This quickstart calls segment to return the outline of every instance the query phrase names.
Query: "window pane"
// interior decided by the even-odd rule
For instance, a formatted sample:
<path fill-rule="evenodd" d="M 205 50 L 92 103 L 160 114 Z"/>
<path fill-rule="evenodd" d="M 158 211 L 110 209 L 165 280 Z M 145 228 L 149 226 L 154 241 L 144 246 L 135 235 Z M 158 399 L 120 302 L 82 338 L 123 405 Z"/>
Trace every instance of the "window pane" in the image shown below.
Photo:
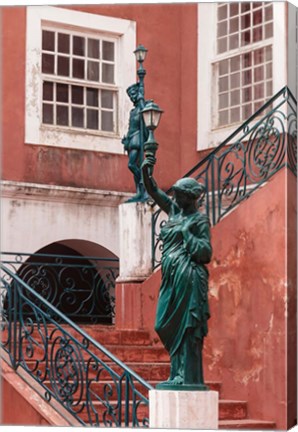
<path fill-rule="evenodd" d="M 242 29 L 246 29 L 250 27 L 251 20 L 250 19 L 250 14 L 246 14 L 241 17 L 241 27 Z"/>
<path fill-rule="evenodd" d="M 64 84 L 57 84 L 57 101 L 59 102 L 63 102 L 67 103 L 68 101 L 68 85 Z"/>
<path fill-rule="evenodd" d="M 93 106 L 98 107 L 98 90 L 93 88 L 87 88 L 87 105 L 89 106 Z"/>
<path fill-rule="evenodd" d="M 73 54 L 76 55 L 81 56 L 85 56 L 85 37 L 73 36 Z"/>
<path fill-rule="evenodd" d="M 232 91 L 231 94 L 231 106 L 239 105 L 240 103 L 240 90 L 235 90 L 237 91 Z"/>
<path fill-rule="evenodd" d="M 258 101 L 260 102 L 256 102 L 254 105 L 254 111 L 256 111 L 261 108 L 264 103 L 264 101 Z"/>
<path fill-rule="evenodd" d="M 102 82 L 107 83 L 114 83 L 114 65 L 106 64 L 103 63 L 102 66 Z"/>
<path fill-rule="evenodd" d="M 267 80 L 272 78 L 272 64 L 270 63 L 271 64 L 267 64 L 266 67 L 266 78 Z"/>
<path fill-rule="evenodd" d="M 51 82 L 44 82 L 43 85 L 43 100 L 47 100 L 52 101 L 53 99 L 53 83 Z"/>
<path fill-rule="evenodd" d="M 251 67 L 252 63 L 252 53 L 250 52 L 243 55 L 243 67 L 246 68 Z"/>
<path fill-rule="evenodd" d="M 268 81 L 270 82 L 267 82 L 266 87 L 266 93 L 267 97 L 270 96 L 272 96 L 273 90 L 273 86 L 272 81 Z"/>
<path fill-rule="evenodd" d="M 251 70 L 247 70 L 243 72 L 242 77 L 243 85 L 246 85 L 251 84 L 252 80 L 252 74 Z"/>
<path fill-rule="evenodd" d="M 113 132 L 113 114 L 112 112 L 108 112 L 102 111 L 101 116 L 102 126 L 102 130 L 106 131 Z"/>
<path fill-rule="evenodd" d="M 240 108 L 235 108 L 231 109 L 231 120 L 232 124 L 234 122 L 239 122 L 240 120 Z"/>
<path fill-rule="evenodd" d="M 240 86 L 240 73 L 234 73 L 236 74 L 231 74 L 230 77 L 230 86 L 231 88 L 235 88 Z"/>
<path fill-rule="evenodd" d="M 250 11 L 251 4 L 249 3 L 241 3 L 241 12 L 243 13 L 249 11 Z"/>
<path fill-rule="evenodd" d="M 83 108 L 72 107 L 72 126 L 76 127 L 80 127 L 83 128 L 84 126 L 84 112 Z"/>
<path fill-rule="evenodd" d="M 63 53 L 69 53 L 70 51 L 70 37 L 68 34 L 58 33 L 58 52 Z"/>
<path fill-rule="evenodd" d="M 227 18 L 227 6 L 226 4 L 224 5 L 219 5 L 218 8 L 218 20 L 222 20 Z"/>
<path fill-rule="evenodd" d="M 87 79 L 93 81 L 99 81 L 99 64 L 98 62 L 88 61 L 88 68 L 87 75 Z"/>
<path fill-rule="evenodd" d="M 222 125 L 228 124 L 229 120 L 228 122 L 228 110 L 224 110 L 226 111 L 220 111 L 219 114 L 219 123 L 220 127 Z"/>
<path fill-rule="evenodd" d="M 264 79 L 264 68 L 262 65 L 261 67 L 255 68 L 254 73 L 254 81 L 256 82 L 260 81 Z"/>
<path fill-rule="evenodd" d="M 103 60 L 114 61 L 114 43 L 112 42 L 103 41 L 102 44 L 102 56 Z"/>
<path fill-rule="evenodd" d="M 246 104 L 245 106 L 244 104 L 243 111 L 243 116 L 242 120 L 247 120 L 252 114 L 252 104 Z"/>
<path fill-rule="evenodd" d="M 229 104 L 229 102 L 228 93 L 225 93 L 219 96 L 219 109 L 227 108 Z"/>
<path fill-rule="evenodd" d="M 266 61 L 268 61 L 272 60 L 272 47 L 270 46 L 271 47 L 266 47 L 265 50 L 265 55 Z"/>
<path fill-rule="evenodd" d="M 253 25 L 256 25 L 261 24 L 263 19 L 262 14 L 262 9 L 260 9 L 256 11 L 253 14 Z"/>
<path fill-rule="evenodd" d="M 54 74 L 54 56 L 52 55 L 46 54 L 42 54 L 42 73 L 50 74 Z"/>
<path fill-rule="evenodd" d="M 58 105 L 57 108 L 57 125 L 68 126 L 68 107 L 66 106 L 62 106 Z"/>
<path fill-rule="evenodd" d="M 230 16 L 234 16 L 238 14 L 239 8 L 239 3 L 237 2 L 233 3 L 230 3 Z"/>
<path fill-rule="evenodd" d="M 250 44 L 251 40 L 251 33 L 249 29 L 248 31 L 242 32 L 241 35 L 241 45 L 244 46 L 248 44 Z"/>
<path fill-rule="evenodd" d="M 228 77 L 223 77 L 225 78 L 220 78 L 219 81 L 219 91 L 222 92 L 227 91 L 229 87 L 228 82 Z"/>
<path fill-rule="evenodd" d="M 273 19 L 273 6 L 271 5 L 267 7 L 264 10 L 265 17 L 265 21 L 268 21 Z"/>
<path fill-rule="evenodd" d="M 223 21 L 223 22 L 218 23 L 218 37 L 224 36 L 227 35 L 227 21 Z"/>
<path fill-rule="evenodd" d="M 243 102 L 247 102 L 251 101 L 252 97 L 252 88 L 250 87 L 243 89 L 242 95 L 243 99 Z"/>
<path fill-rule="evenodd" d="M 228 60 L 224 60 L 219 62 L 219 74 L 220 76 L 228 74 L 229 70 L 229 65 Z"/>
<path fill-rule="evenodd" d="M 99 51 L 99 40 L 93 39 L 88 39 L 88 57 L 99 59 L 100 56 Z"/>
<path fill-rule="evenodd" d="M 53 124 L 53 105 L 47 104 L 43 104 L 43 117 L 42 122 L 45 124 Z"/>
<path fill-rule="evenodd" d="M 262 64 L 264 61 L 264 50 L 263 48 L 261 49 L 255 50 L 254 53 L 254 63 L 255 65 L 260 64 Z"/>
<path fill-rule="evenodd" d="M 229 49 L 232 50 L 238 48 L 239 44 L 239 39 L 238 34 L 236 34 L 231 36 L 230 35 L 229 42 Z"/>
<path fill-rule="evenodd" d="M 77 59 L 73 59 L 73 77 L 75 78 L 84 79 L 84 60 Z"/>
<path fill-rule="evenodd" d="M 87 128 L 90 129 L 98 130 L 98 110 L 92 110 L 88 109 L 87 112 Z"/>
<path fill-rule="evenodd" d="M 101 104 L 102 108 L 108 108 L 113 109 L 113 93 L 112 91 L 102 90 L 101 93 Z"/>
<path fill-rule="evenodd" d="M 240 70 L 240 56 L 235 56 L 237 57 L 233 57 L 231 60 L 230 66 L 231 72 L 235 72 Z"/>
<path fill-rule="evenodd" d="M 77 86 L 72 86 L 72 103 L 81 105 L 85 102 L 84 101 L 83 87 Z"/>
<path fill-rule="evenodd" d="M 230 22 L 230 33 L 233 33 L 238 32 L 239 28 L 239 21 L 238 17 L 231 19 Z"/>
<path fill-rule="evenodd" d="M 69 58 L 67 57 L 58 56 L 58 75 L 65 76 L 69 76 Z"/>
<path fill-rule="evenodd" d="M 225 37 L 226 38 L 219 39 L 218 42 L 218 53 L 221 53 L 227 51 L 227 38 Z"/>
<path fill-rule="evenodd" d="M 262 39 L 262 26 L 255 28 L 253 28 L 253 42 L 261 41 Z"/>
<path fill-rule="evenodd" d="M 54 51 L 55 49 L 55 33 L 51 31 L 43 30 L 42 33 L 42 50 L 50 51 Z"/>
<path fill-rule="evenodd" d="M 268 23 L 270 24 L 266 24 L 265 27 L 265 38 L 269 38 L 273 36 L 273 23 Z"/>
<path fill-rule="evenodd" d="M 255 97 L 253 98 L 257 99 L 264 98 L 264 84 L 261 84 L 254 86 L 254 95 Z"/>

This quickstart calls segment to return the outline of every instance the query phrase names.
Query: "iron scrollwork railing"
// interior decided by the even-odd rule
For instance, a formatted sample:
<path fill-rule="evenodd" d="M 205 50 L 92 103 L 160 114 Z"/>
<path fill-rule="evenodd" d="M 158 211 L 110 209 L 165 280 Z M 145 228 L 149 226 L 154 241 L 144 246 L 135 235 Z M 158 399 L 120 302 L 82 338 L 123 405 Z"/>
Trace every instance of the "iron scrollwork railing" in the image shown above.
<path fill-rule="evenodd" d="M 185 175 L 185 177 L 192 177 L 204 184 L 206 191 L 204 202 L 201 211 L 207 214 L 212 225 L 216 224 L 242 201 L 250 196 L 252 192 L 269 180 L 277 171 L 286 166 L 297 176 L 297 102 L 288 88 L 284 87 L 231 135 L 204 159 Z M 160 265 L 160 255 L 162 251 L 162 247 L 159 236 L 160 229 L 165 220 L 164 215 L 159 209 L 152 214 L 152 265 L 153 269 Z"/>
<path fill-rule="evenodd" d="M 119 274 L 119 260 L 114 258 L 87 257 L 72 255 L 36 254 L 14 253 L 2 252 L 2 263 L 13 270 L 25 282 L 64 314 L 76 322 L 87 323 L 100 323 L 111 324 L 115 315 L 115 281 Z"/>
<path fill-rule="evenodd" d="M 48 402 L 59 401 L 62 416 L 65 409 L 82 425 L 89 426 L 143 427 L 148 426 L 148 399 L 146 395 L 151 386 L 76 325 L 30 287 L 15 273 L 1 264 L 1 300 L 7 302 L 7 308 L 1 308 L 1 330 L 2 334 L 1 345 L 3 355 L 9 362 L 15 370 L 21 369 L 27 372 L 39 385 L 35 388 Z"/>

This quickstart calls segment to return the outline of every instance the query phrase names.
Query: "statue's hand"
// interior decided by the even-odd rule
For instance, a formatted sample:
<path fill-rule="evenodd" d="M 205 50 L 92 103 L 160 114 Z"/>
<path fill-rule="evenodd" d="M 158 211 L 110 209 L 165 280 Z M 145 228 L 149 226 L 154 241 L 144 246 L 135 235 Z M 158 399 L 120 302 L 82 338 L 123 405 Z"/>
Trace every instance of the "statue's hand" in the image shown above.
<path fill-rule="evenodd" d="M 127 151 L 128 151 L 129 140 L 128 140 L 127 136 L 124 136 L 121 141 L 121 142 L 124 146 L 124 150 Z"/>
<path fill-rule="evenodd" d="M 142 164 L 142 168 L 150 168 L 151 170 L 152 171 L 156 162 L 156 158 L 152 155 L 147 155 L 144 160 Z"/>

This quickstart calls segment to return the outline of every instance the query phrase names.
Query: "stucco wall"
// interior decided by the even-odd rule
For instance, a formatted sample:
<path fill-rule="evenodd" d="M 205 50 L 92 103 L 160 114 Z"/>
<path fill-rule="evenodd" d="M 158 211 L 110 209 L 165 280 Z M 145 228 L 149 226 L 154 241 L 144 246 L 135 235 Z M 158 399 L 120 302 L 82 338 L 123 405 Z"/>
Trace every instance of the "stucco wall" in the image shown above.
<path fill-rule="evenodd" d="M 210 273 L 209 296 L 212 317 L 209 322 L 209 334 L 206 340 L 204 353 L 205 379 L 222 381 L 222 398 L 248 401 L 248 414 L 250 418 L 269 420 L 275 421 L 278 429 L 292 425 L 296 416 L 295 376 L 296 304 L 295 300 L 296 284 L 296 178 L 287 170 L 283 170 L 270 180 L 268 184 L 244 202 L 231 214 L 212 229 L 213 258 L 209 268 Z M 153 330 L 160 275 L 159 271 L 141 285 L 127 285 L 127 296 L 134 296 L 134 302 L 124 301 L 125 287 L 119 285 L 119 306 L 119 314 L 122 306 L 126 318 L 118 317 L 116 321 L 120 327 L 125 327 L 125 319 L 130 327 L 138 326 L 148 328 L 152 333 L 152 338 L 157 338 Z M 287 184 L 289 191 L 289 205 L 286 204 Z M 136 319 L 137 308 L 141 308 L 141 315 Z M 287 397 L 290 403 L 287 411 Z"/>
<path fill-rule="evenodd" d="M 197 161 L 196 142 L 196 125 L 197 23 L 196 4 L 184 5 L 136 5 L 101 5 L 68 7 L 81 11 L 132 20 L 137 22 L 137 42 L 145 45 L 149 50 L 145 65 L 147 71 L 146 82 L 146 98 L 152 98 L 166 111 L 156 134 L 157 139 L 160 143 L 159 158 L 156 174 L 163 188 L 167 188 Z M 8 7 L 3 10 L 2 46 L 4 59 L 3 68 L 3 147 L 2 152 L 3 178 L 11 180 L 85 187 L 109 190 L 134 191 L 133 179 L 127 167 L 127 156 L 104 153 L 56 148 L 48 146 L 24 145 L 25 91 L 25 73 L 26 7 Z"/>
<path fill-rule="evenodd" d="M 128 197 L 123 194 L 106 194 L 85 189 L 63 188 L 46 187 L 42 189 L 36 185 L 29 186 L 24 184 L 6 183 L 2 188 L 1 211 L 1 251 L 33 253 L 52 243 L 73 240 L 88 242 L 102 246 L 119 257 L 119 220 L 118 205 Z M 80 251 L 88 256 L 94 253 L 90 248 Z"/>

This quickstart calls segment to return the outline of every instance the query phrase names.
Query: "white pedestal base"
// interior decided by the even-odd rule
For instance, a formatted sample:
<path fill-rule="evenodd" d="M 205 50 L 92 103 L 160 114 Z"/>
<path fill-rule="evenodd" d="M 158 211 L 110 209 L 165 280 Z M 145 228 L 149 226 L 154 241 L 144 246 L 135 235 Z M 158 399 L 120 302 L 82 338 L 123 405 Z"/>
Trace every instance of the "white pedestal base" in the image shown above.
<path fill-rule="evenodd" d="M 214 391 L 184 391 L 162 390 L 150 390 L 149 395 L 149 428 L 192 429 L 218 429 L 218 392 Z"/>
<path fill-rule="evenodd" d="M 151 245 L 151 229 L 152 209 L 147 203 L 139 202 L 134 203 L 124 203 L 119 206 L 119 224 L 120 246 L 120 273 L 117 282 L 136 282 L 145 280 L 152 272 L 152 267 L 151 258 L 152 254 Z"/>

